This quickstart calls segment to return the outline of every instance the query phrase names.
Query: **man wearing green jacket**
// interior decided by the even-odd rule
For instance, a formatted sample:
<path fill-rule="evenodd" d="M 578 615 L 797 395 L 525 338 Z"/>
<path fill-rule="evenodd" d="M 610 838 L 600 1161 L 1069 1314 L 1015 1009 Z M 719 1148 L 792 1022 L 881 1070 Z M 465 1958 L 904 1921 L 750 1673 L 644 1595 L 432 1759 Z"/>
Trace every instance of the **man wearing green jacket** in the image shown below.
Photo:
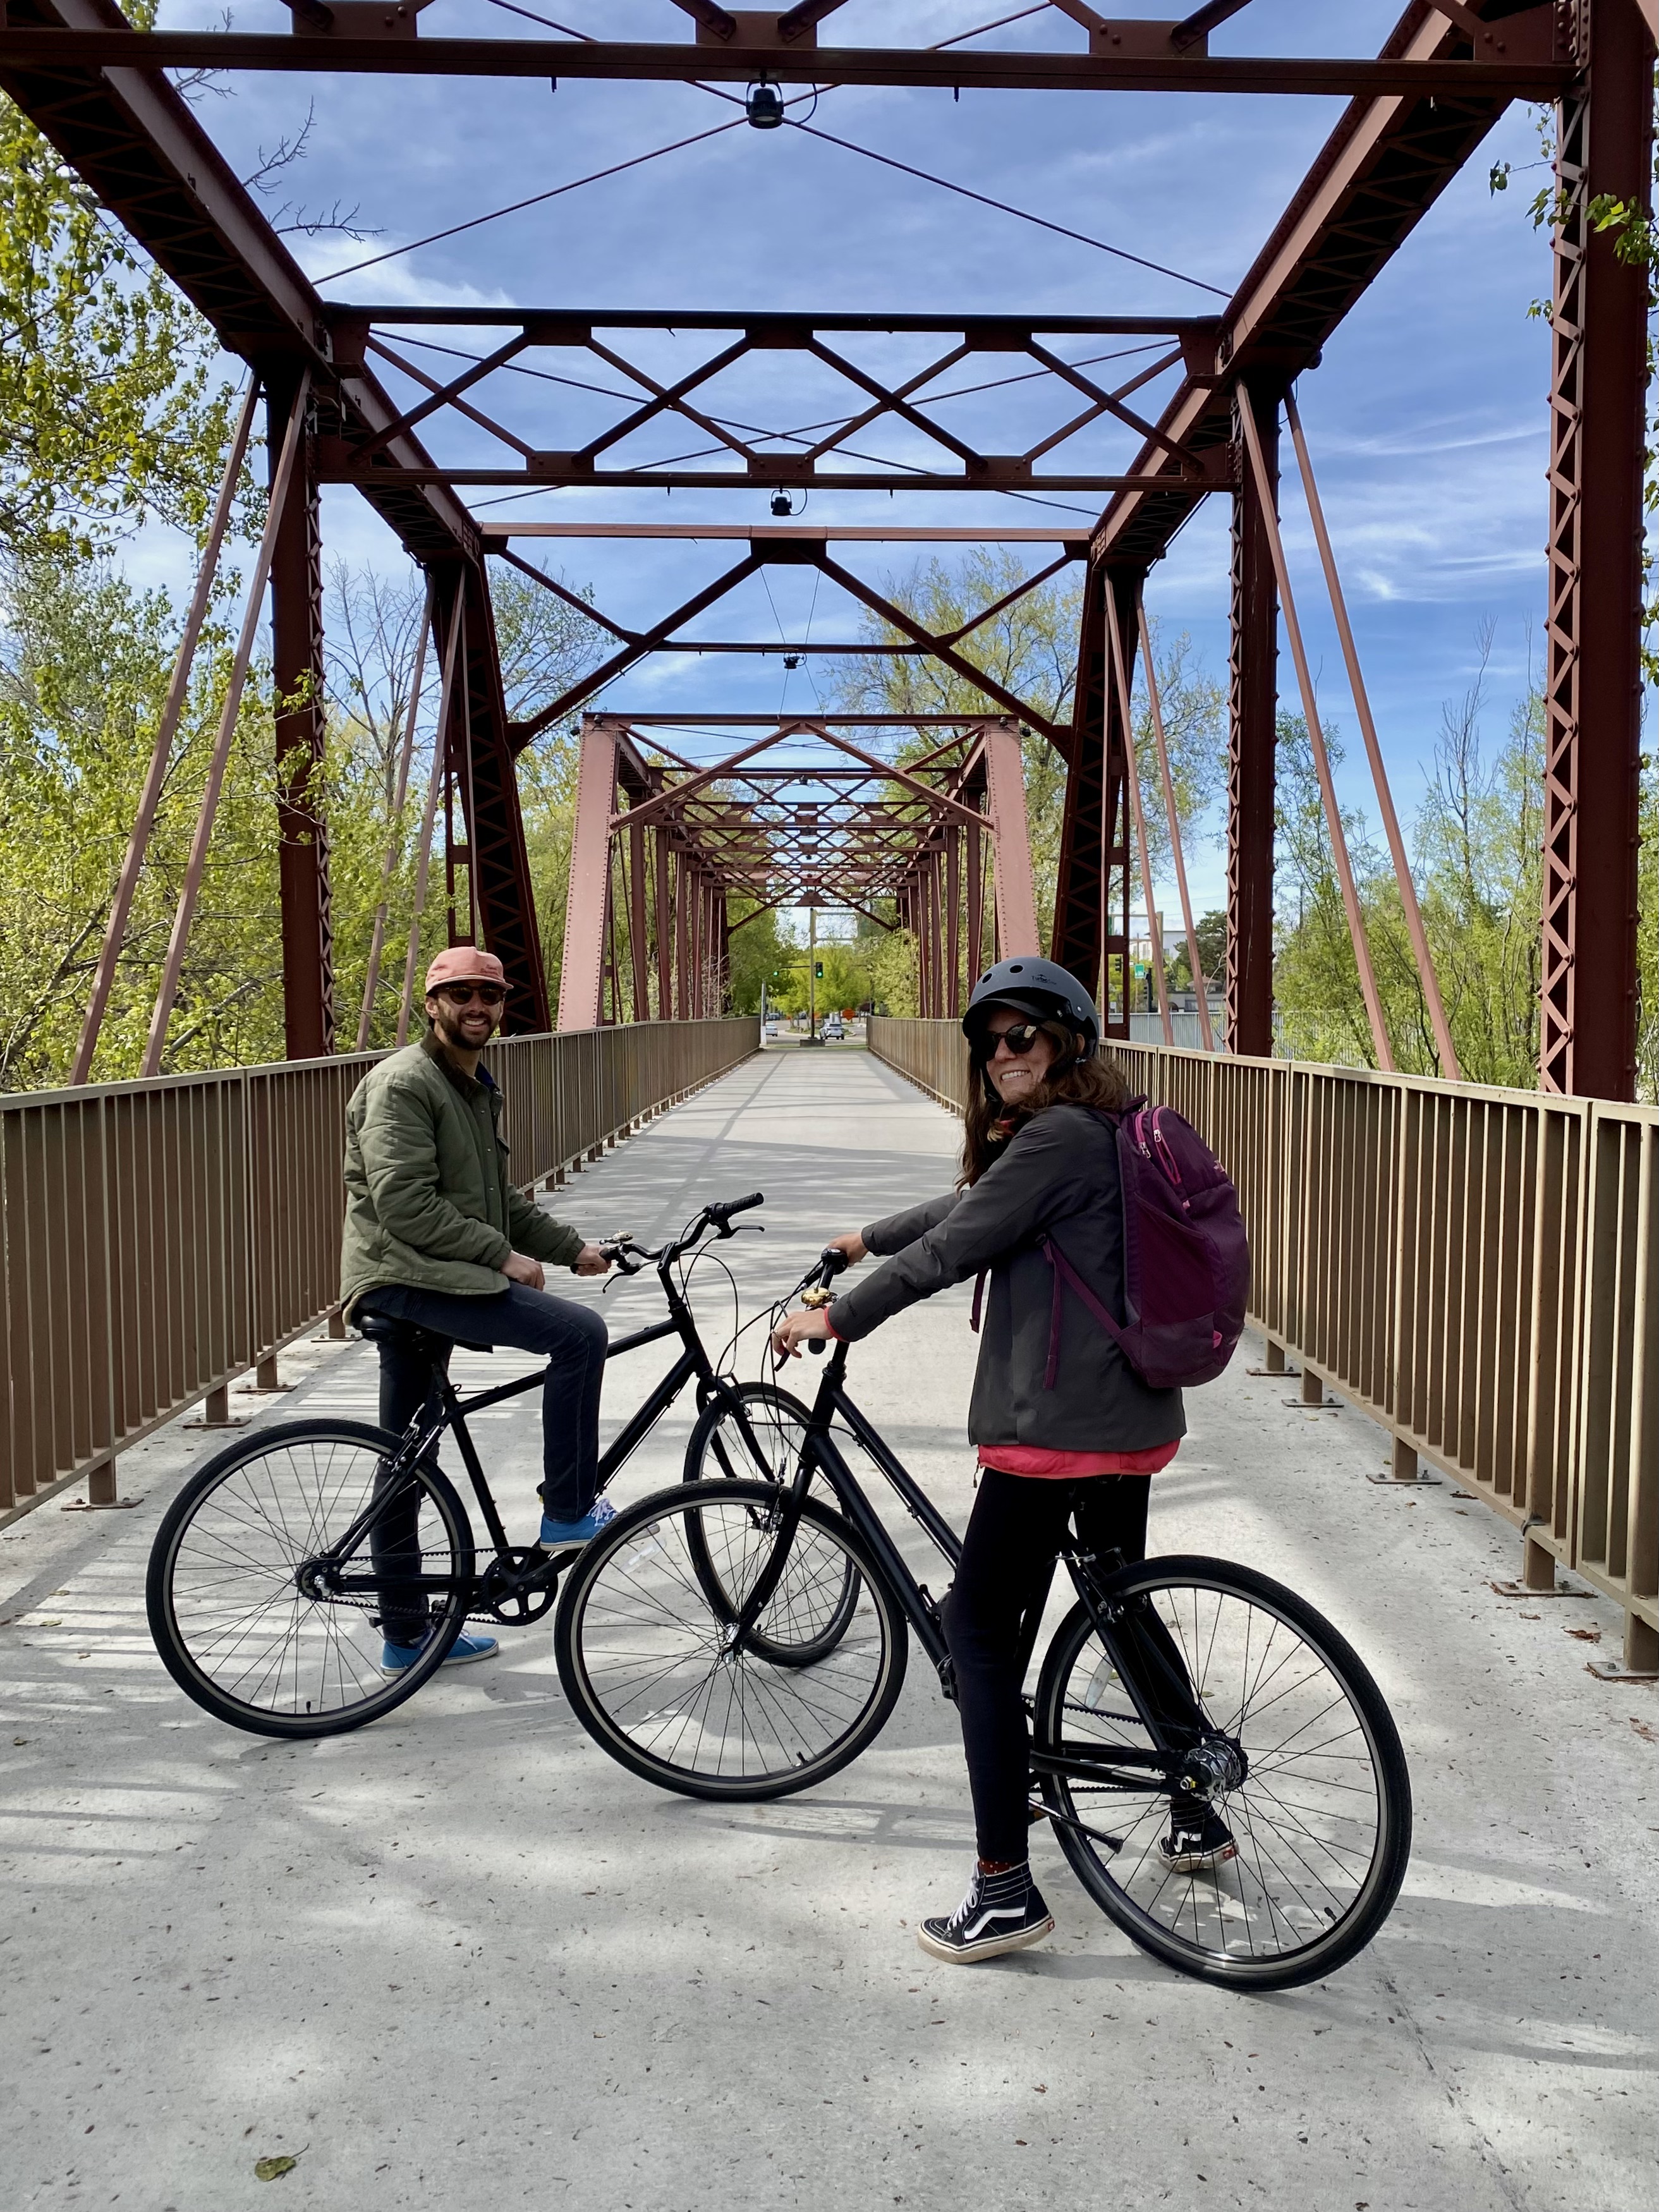
<path fill-rule="evenodd" d="M 605 1273 L 606 1255 L 517 1191 L 499 1127 L 502 1097 L 479 1056 L 500 1023 L 507 988 L 500 959 L 465 945 L 438 953 L 426 975 L 427 1035 L 373 1068 L 348 1103 L 344 1173 L 348 1198 L 342 1250 L 342 1299 L 348 1318 L 369 1310 L 453 1340 L 526 1349 L 549 1360 L 544 1401 L 543 1548 L 556 1556 L 580 1547 L 615 1514 L 608 1501 L 596 1502 L 599 1406 L 608 1335 L 603 1318 L 587 1308 L 545 1292 L 544 1267 L 564 1266 L 583 1277 Z M 380 1340 L 380 1426 L 400 1435 L 425 1400 L 428 1366 L 402 1341 Z M 384 1672 L 396 1674 L 412 1662 L 428 1630 L 424 1610 L 393 1616 L 389 1601 L 382 1615 Z M 463 1634 L 446 1663 L 489 1657 L 499 1649 L 495 1638 Z M 413 1543 L 413 1531 L 387 1527 L 375 1539 L 377 1564 Z"/>

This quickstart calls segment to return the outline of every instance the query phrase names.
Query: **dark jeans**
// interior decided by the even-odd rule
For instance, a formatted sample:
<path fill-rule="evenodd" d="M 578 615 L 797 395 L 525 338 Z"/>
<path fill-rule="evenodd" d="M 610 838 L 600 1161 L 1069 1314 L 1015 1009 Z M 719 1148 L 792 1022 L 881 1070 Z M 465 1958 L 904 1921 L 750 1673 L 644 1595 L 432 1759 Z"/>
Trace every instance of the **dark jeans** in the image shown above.
<path fill-rule="evenodd" d="M 556 1520 L 579 1520 L 591 1508 L 597 1487 L 599 1408 L 609 1333 L 602 1317 L 586 1307 L 514 1284 L 494 1296 L 457 1296 L 399 1285 L 378 1287 L 363 1300 L 364 1306 L 455 1341 L 524 1349 L 549 1359 L 543 1400 L 544 1479 L 539 1487 L 545 1510 Z M 389 1642 L 417 1644 L 425 1632 L 427 1606 L 420 1594 L 397 1587 L 396 1565 L 416 1551 L 410 1516 L 393 1512 L 374 1532 L 372 1546 L 376 1571 L 384 1576 L 380 1589 L 382 1628 Z M 430 1364 L 399 1342 L 380 1343 L 380 1425 L 400 1435 L 425 1401 Z"/>
<path fill-rule="evenodd" d="M 1016 1476 L 987 1468 L 981 1474 L 957 1575 L 945 1608 L 981 1858 L 1018 1863 L 1028 1856 L 1029 1735 L 1022 1700 L 1021 1634 L 1023 1618 L 1058 1553 L 1069 1516 L 1075 1510 L 1082 1543 L 1097 1553 L 1115 1549 L 1131 1562 L 1145 1559 L 1150 1476 L 1093 1477 L 1073 1482 Z M 1169 1639 L 1155 1622 L 1150 1629 L 1183 1682 L 1186 1677 Z"/>

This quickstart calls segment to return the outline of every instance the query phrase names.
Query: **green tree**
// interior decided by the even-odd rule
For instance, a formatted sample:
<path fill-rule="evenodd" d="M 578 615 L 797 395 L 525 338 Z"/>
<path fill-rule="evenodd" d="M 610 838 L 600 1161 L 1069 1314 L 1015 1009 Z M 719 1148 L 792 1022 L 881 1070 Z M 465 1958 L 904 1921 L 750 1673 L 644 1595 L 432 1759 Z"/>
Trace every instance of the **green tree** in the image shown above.
<path fill-rule="evenodd" d="M 87 550 L 152 515 L 194 532 L 202 525 L 222 466 L 233 399 L 210 327 L 131 243 L 52 147 L 12 103 L 0 95 L 0 552 L 16 559 Z M 152 24 L 155 0 L 134 0 L 129 17 L 139 28 Z"/>
<path fill-rule="evenodd" d="M 796 957 L 797 948 L 782 929 L 776 908 L 757 911 L 756 902 L 742 898 L 733 901 L 731 911 L 729 1003 L 732 1013 L 757 1014 L 761 1009 L 763 985 L 768 1006 L 785 1008 L 795 978 L 791 964 Z"/>
<path fill-rule="evenodd" d="M 0 573 L 0 960 L 9 1018 L 0 1042 L 0 1088 L 21 1088 L 62 1079 L 72 1053 L 172 667 L 177 623 L 165 593 L 137 592 L 106 562 L 39 557 Z M 170 1038 L 170 1064 L 195 1066 L 281 1054 L 281 1015 L 270 723 L 255 676 L 237 732 Z M 228 592 L 202 643 L 111 1002 L 95 1073 L 105 1079 L 137 1072 L 222 699 L 230 654 Z"/>

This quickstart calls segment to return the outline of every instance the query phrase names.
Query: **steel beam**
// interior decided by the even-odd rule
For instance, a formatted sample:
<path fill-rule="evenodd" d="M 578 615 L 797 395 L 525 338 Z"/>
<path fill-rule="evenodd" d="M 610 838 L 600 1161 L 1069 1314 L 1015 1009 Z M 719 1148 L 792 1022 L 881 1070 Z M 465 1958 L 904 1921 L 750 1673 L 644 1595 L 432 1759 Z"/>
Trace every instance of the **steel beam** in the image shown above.
<path fill-rule="evenodd" d="M 993 862 L 998 941 L 1004 958 L 1040 952 L 1020 738 L 1018 724 L 996 720 L 985 726 L 986 811 L 994 842 Z"/>
<path fill-rule="evenodd" d="M 1557 112 L 1557 191 L 1565 215 L 1557 232 L 1553 310 L 1540 1085 L 1547 1091 L 1630 1101 L 1635 1095 L 1637 1039 L 1643 489 L 1648 295 L 1644 271 L 1620 259 L 1613 235 L 1594 228 L 1588 205 L 1603 193 L 1648 211 L 1651 204 L 1654 40 L 1631 0 L 1580 0 L 1576 13 L 1584 74 Z"/>
<path fill-rule="evenodd" d="M 322 805 L 321 776 L 325 748 L 320 526 L 318 492 L 312 461 L 312 426 L 309 418 L 302 428 L 292 480 L 279 516 L 270 571 L 277 843 L 286 1054 L 289 1059 L 310 1060 L 334 1049 L 332 928 L 327 824 Z M 283 425 L 293 410 L 298 385 L 292 378 L 271 386 L 267 397 L 267 452 L 274 480 Z"/>
<path fill-rule="evenodd" d="M 575 812 L 570 860 L 557 1026 L 560 1030 L 597 1029 L 601 1020 L 611 817 L 617 777 L 617 739 L 614 726 L 599 716 L 584 718 L 579 750 Z M 680 963 L 683 993 L 684 960 Z"/>
<path fill-rule="evenodd" d="M 1505 100 L 1553 100 L 1568 76 L 1563 64 L 1527 56 L 1528 33 L 1520 26 L 1508 34 L 1520 58 L 1449 60 L 1212 57 L 1195 51 L 1161 57 L 1137 54 L 934 50 L 628 44 L 593 40 L 303 38 L 266 33 L 0 29 L 0 69 L 76 67 L 496 79 L 556 78 L 648 82 L 775 82 L 937 88 L 1393 97 L 1495 94 Z"/>
<path fill-rule="evenodd" d="M 1233 501 L 1229 673 L 1229 772 L 1227 829 L 1227 945 L 1224 1020 L 1224 1048 L 1232 1053 L 1265 1057 L 1272 1054 L 1278 611 L 1271 538 L 1256 484 L 1247 477 Z M 1258 396 L 1261 446 L 1276 501 L 1279 473 L 1279 391 Z"/>
<path fill-rule="evenodd" d="M 1074 560 L 1087 557 L 1089 532 L 1060 527 L 947 526 L 630 523 L 590 521 L 549 522 L 484 521 L 479 533 L 486 550 L 494 551 L 514 538 L 765 543 L 774 541 L 820 544 L 833 542 L 999 544 L 1061 544 Z"/>
<path fill-rule="evenodd" d="M 835 311 L 562 307 L 499 305 L 435 306 L 396 302 L 367 304 L 327 302 L 323 310 L 331 325 L 359 349 L 373 325 L 395 328 L 523 329 L 536 345 L 586 346 L 594 330 L 619 331 L 738 332 L 769 348 L 805 348 L 814 333 L 957 335 L 973 350 L 1023 352 L 1036 335 L 1096 337 L 1171 337 L 1195 346 L 1213 343 L 1222 325 L 1217 314 L 1079 315 L 1012 313 L 915 313 L 883 311 Z"/>
<path fill-rule="evenodd" d="M 475 908 L 486 945 L 504 963 L 510 988 L 502 1028 L 506 1035 L 545 1032 L 550 1026 L 549 998 L 486 569 L 479 561 L 459 564 L 465 608 L 465 732 L 470 751 L 468 842 Z"/>
<path fill-rule="evenodd" d="M 1120 623 L 1133 622 L 1142 579 L 1136 572 L 1092 563 L 1085 588 L 1051 943 L 1053 957 L 1097 994 L 1104 1034 L 1127 1036 L 1127 1000 L 1115 1003 L 1113 981 L 1127 954 L 1128 884 L 1125 733 L 1111 677 L 1106 594 L 1113 593 Z"/>

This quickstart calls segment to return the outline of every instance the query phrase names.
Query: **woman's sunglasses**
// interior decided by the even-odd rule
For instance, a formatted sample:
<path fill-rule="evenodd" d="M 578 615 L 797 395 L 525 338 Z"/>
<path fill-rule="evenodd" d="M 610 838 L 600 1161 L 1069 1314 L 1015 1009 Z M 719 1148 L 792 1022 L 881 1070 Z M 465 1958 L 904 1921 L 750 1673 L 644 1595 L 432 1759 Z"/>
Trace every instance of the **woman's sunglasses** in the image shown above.
<path fill-rule="evenodd" d="M 1005 1044 L 1012 1055 L 1018 1057 L 1029 1054 L 1042 1032 L 1042 1024 L 1036 1023 L 1024 1023 L 1013 1025 L 1000 1031 L 985 1033 L 981 1041 L 978 1056 L 986 1062 L 994 1057 L 999 1044 Z"/>
<path fill-rule="evenodd" d="M 458 1008 L 466 1006 L 476 998 L 487 1008 L 498 1008 L 504 1004 L 507 993 L 502 988 L 494 985 L 450 984 L 439 987 L 440 994 L 453 1006 Z"/>

